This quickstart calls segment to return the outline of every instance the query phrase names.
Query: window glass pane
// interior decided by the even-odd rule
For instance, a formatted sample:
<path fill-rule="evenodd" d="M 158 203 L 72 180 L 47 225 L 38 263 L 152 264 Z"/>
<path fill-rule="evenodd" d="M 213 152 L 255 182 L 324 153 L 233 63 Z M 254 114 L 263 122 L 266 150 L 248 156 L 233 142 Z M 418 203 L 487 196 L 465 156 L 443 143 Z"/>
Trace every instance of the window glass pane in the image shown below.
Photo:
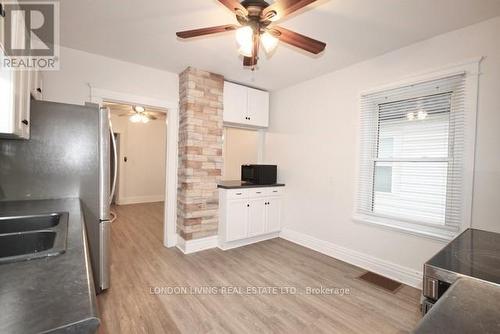
<path fill-rule="evenodd" d="M 446 201 L 447 172 L 448 166 L 448 162 L 421 162 L 375 162 L 375 184 L 373 196 L 373 212 L 392 217 L 400 218 L 412 221 L 422 222 L 440 225 L 444 225 L 445 221 Z M 389 170 L 391 174 L 391 182 L 388 181 Z M 389 188 L 389 182 L 391 190 L 387 191 Z"/>
<path fill-rule="evenodd" d="M 258 157 L 258 131 L 254 130 L 241 129 L 237 128 L 225 127 L 224 144 L 224 165 L 222 179 L 225 180 L 241 180 L 241 165 L 246 164 L 253 164 L 257 163 Z"/>
<path fill-rule="evenodd" d="M 375 171 L 374 184 L 374 188 L 375 192 L 392 192 L 392 166 L 386 163 L 383 165 L 380 164 L 376 166 Z"/>
<path fill-rule="evenodd" d="M 444 158 L 448 157 L 450 110 L 450 95 L 440 95 L 402 101 L 380 105 L 379 118 L 379 127 L 378 158 Z"/>

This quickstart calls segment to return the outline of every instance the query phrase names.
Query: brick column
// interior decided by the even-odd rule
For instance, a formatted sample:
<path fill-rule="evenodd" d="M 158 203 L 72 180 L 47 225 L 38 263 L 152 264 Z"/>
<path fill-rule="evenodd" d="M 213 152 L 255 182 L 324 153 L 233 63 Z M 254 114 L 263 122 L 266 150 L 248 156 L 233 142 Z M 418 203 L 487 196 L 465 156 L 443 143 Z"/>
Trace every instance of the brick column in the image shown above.
<path fill-rule="evenodd" d="M 185 240 L 191 240 L 216 235 L 218 231 L 218 197 L 217 182 L 221 179 L 222 172 L 223 96 L 224 77 L 189 67 L 180 74 L 179 82 L 180 87 L 179 152 L 178 185 L 178 200 L 177 233 Z"/>

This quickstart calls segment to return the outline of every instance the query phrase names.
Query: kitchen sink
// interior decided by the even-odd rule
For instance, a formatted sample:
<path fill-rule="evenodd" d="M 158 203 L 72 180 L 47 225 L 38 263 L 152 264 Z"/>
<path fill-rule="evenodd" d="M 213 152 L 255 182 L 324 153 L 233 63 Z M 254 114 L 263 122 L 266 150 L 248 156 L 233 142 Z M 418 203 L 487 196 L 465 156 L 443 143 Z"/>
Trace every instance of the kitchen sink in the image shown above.
<path fill-rule="evenodd" d="M 54 213 L 49 215 L 37 215 L 21 217 L 0 217 L 0 234 L 22 232 L 40 230 L 53 228 L 59 224 L 61 216 L 61 214 Z"/>
<path fill-rule="evenodd" d="M 0 264 L 23 261 L 59 255 L 65 252 L 66 248 L 67 235 L 68 213 L 62 212 L 43 215 L 36 215 L 13 217 L 0 217 Z"/>

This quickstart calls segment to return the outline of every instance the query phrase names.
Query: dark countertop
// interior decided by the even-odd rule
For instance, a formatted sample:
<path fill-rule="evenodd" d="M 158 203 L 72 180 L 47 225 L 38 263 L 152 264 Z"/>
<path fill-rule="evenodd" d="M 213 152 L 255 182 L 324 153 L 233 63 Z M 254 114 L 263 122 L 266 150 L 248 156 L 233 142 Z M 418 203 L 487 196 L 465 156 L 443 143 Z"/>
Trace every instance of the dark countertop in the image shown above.
<path fill-rule="evenodd" d="M 234 189 L 251 188 L 272 187 L 281 187 L 285 186 L 285 184 L 275 183 L 277 184 L 263 185 L 258 185 L 244 182 L 237 180 L 233 180 L 235 181 L 220 181 L 218 184 L 218 188 L 227 189 Z"/>
<path fill-rule="evenodd" d="M 27 334 L 36 333 L 94 333 L 99 325 L 94 286 L 84 232 L 84 222 L 79 199 L 55 200 L 4 202 L 0 202 L 0 216 L 7 216 L 37 214 L 42 214 L 56 212 L 69 212 L 67 243 L 66 252 L 58 256 L 21 262 L 0 265 L 0 334 L 19 333 Z"/>
<path fill-rule="evenodd" d="M 476 278 L 485 281 L 500 284 L 500 253 L 500 233 L 497 233 L 474 229 L 467 229 L 433 257 L 424 265 L 437 268 L 462 275 Z"/>
<path fill-rule="evenodd" d="M 466 333 L 500 333 L 500 285 L 485 282 L 475 279 L 465 278 L 461 278 L 455 282 L 431 309 L 421 321 L 414 333 L 418 334 L 429 333 L 455 334 Z"/>

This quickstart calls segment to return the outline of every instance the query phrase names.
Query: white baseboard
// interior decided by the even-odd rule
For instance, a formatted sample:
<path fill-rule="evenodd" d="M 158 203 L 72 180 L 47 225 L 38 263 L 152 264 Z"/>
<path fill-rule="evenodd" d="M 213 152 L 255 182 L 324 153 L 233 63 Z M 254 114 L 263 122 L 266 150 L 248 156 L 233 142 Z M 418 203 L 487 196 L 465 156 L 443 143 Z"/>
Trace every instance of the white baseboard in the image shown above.
<path fill-rule="evenodd" d="M 119 205 L 125 205 L 136 204 L 145 203 L 160 202 L 165 200 L 165 196 L 163 195 L 155 195 L 151 196 L 146 196 L 128 197 L 124 197 L 119 199 L 116 204 Z"/>
<path fill-rule="evenodd" d="M 219 242 L 219 243 L 218 247 L 222 250 L 227 250 L 235 248 L 244 246 L 258 242 L 275 238 L 279 237 L 280 233 L 279 232 L 276 232 L 268 234 L 265 235 L 248 238 L 246 239 L 229 242 Z"/>
<path fill-rule="evenodd" d="M 185 254 L 189 254 L 209 249 L 216 248 L 218 245 L 218 235 L 198 239 L 190 240 L 185 240 L 181 237 L 177 235 L 177 243 L 176 247 L 181 250 Z"/>
<path fill-rule="evenodd" d="M 422 289 L 422 272 L 395 264 L 369 255 L 340 246 L 334 244 L 302 233 L 285 228 L 280 232 L 280 237 L 284 239 L 319 252 L 332 257 L 367 270 L 392 279 L 418 289 Z"/>

